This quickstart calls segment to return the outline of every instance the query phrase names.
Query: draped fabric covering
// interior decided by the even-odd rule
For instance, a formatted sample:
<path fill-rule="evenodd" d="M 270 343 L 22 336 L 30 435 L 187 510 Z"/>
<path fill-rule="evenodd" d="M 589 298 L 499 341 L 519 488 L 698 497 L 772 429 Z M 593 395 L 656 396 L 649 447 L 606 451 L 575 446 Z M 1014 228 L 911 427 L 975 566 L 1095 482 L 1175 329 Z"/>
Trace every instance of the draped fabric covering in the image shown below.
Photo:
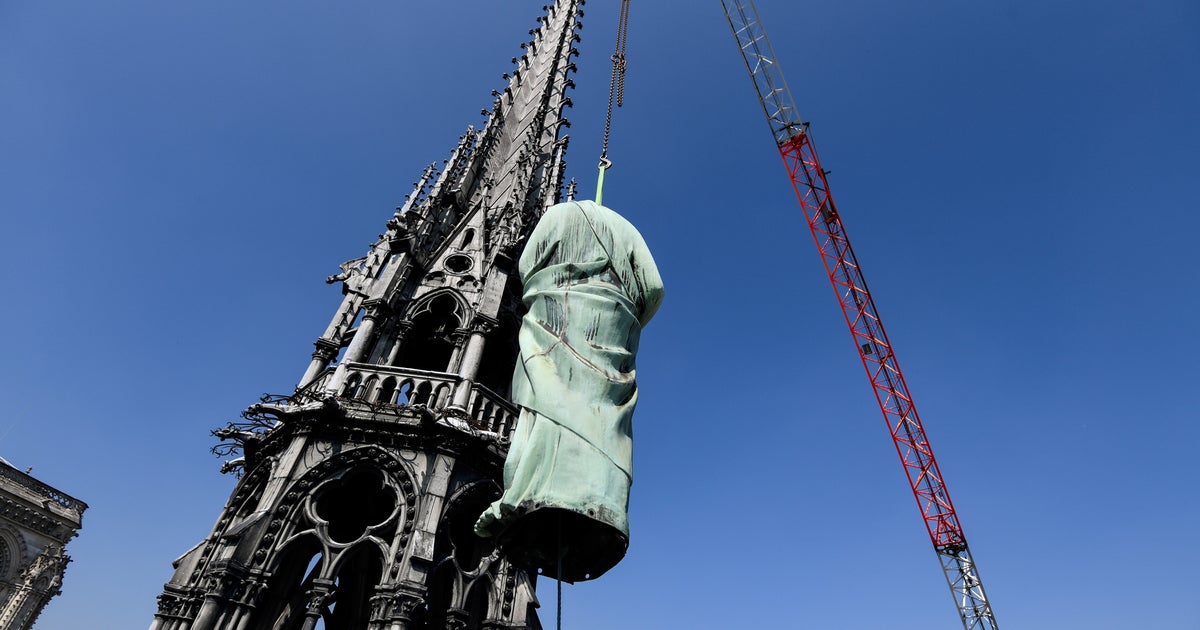
<path fill-rule="evenodd" d="M 560 203 L 546 211 L 533 232 L 518 263 L 527 311 L 519 333 L 520 357 L 513 376 L 512 395 L 521 412 L 504 467 L 504 493 L 476 522 L 478 534 L 539 545 L 553 544 L 576 551 L 577 566 L 563 579 L 596 577 L 623 557 L 628 538 L 627 505 L 632 476 L 632 416 L 638 399 L 635 364 L 641 330 L 657 310 L 663 297 L 662 280 L 643 238 L 631 224 L 614 211 L 590 201 Z M 540 532 L 514 532 L 536 512 L 549 509 L 570 511 L 573 527 L 543 540 Z M 619 552 L 593 549 L 585 553 L 583 548 L 595 544 L 620 546 Z M 607 561 L 584 558 L 599 555 L 611 560 L 609 566 L 593 566 Z"/>

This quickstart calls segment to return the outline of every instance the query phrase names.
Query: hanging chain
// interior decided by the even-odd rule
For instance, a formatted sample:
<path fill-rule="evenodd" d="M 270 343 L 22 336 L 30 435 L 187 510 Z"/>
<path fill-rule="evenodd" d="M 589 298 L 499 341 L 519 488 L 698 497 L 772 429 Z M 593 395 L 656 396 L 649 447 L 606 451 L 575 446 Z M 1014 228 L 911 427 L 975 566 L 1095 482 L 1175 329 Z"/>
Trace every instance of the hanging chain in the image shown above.
<path fill-rule="evenodd" d="M 607 155 L 612 123 L 614 104 L 618 107 L 623 107 L 626 63 L 625 52 L 628 27 L 629 9 L 630 0 L 622 0 L 618 24 L 617 38 L 614 53 L 611 58 L 613 63 L 613 68 L 610 83 L 610 89 L 600 163 L 602 169 L 608 167 L 612 164 Z"/>

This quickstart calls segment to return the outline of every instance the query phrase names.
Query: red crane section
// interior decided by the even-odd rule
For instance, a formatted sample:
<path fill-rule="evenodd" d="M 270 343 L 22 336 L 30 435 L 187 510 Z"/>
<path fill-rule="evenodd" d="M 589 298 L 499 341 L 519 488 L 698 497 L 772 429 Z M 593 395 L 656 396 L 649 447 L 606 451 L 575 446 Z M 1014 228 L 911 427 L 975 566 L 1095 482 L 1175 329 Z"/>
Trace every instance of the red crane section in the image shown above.
<path fill-rule="evenodd" d="M 801 120 L 752 0 L 722 0 L 722 5 L 756 89 L 780 153 L 862 361 L 952 593 L 965 630 L 997 630 L 997 626 L 955 510 L 933 452 L 843 224 L 809 132 L 809 124 Z"/>

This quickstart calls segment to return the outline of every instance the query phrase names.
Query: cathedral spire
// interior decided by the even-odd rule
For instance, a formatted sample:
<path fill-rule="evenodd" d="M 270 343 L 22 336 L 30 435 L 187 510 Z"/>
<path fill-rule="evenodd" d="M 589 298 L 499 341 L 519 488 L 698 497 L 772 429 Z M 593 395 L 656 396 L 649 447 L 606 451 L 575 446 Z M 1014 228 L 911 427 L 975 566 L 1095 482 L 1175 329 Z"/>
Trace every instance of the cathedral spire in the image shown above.
<path fill-rule="evenodd" d="M 493 270 L 497 256 L 512 256 L 544 209 L 561 200 L 568 137 L 562 131 L 569 126 L 564 110 L 572 105 L 566 91 L 575 86 L 571 80 L 584 0 L 556 0 L 530 31 L 531 39 L 521 45 L 522 55 L 513 58 L 514 69 L 503 75 L 509 82 L 503 91 L 492 91 L 494 99 L 483 128 L 469 127 L 440 169 L 433 164 L 421 174 L 411 194 L 386 225 L 386 231 L 364 257 L 342 264 L 342 273 L 329 277 L 328 282 L 342 282 L 345 299 L 316 345 L 312 362 L 297 387 L 311 386 L 344 347 L 351 346 L 342 356 L 354 362 L 369 359 L 367 346 L 377 327 L 371 320 L 370 306 L 391 307 L 413 295 L 399 296 L 414 279 L 413 267 L 436 268 L 455 240 L 470 234 L 480 247 L 469 276 L 477 283 Z M 396 360 L 394 351 L 380 357 L 385 363 Z M 451 259 L 451 273 L 455 264 L 463 265 L 465 258 Z"/>
<path fill-rule="evenodd" d="M 241 413 L 243 419 L 213 433 L 224 442 L 213 450 L 240 455 L 222 468 L 240 473 L 238 484 L 208 537 L 175 561 L 176 574 L 165 586 L 151 630 L 309 630 L 323 623 L 328 627 L 392 630 L 540 628 L 536 613 L 536 575 L 512 563 L 471 529 L 479 514 L 500 495 L 503 462 L 519 412 L 510 399 L 522 300 L 515 261 L 538 217 L 562 196 L 567 98 L 583 0 L 555 0 L 545 11 L 507 76 L 507 88 L 494 92 L 486 123 L 461 135 L 444 164 L 433 164 L 419 173 L 412 190 L 363 257 L 347 261 L 326 282 L 340 284 L 344 298 L 324 332 L 297 389 L 288 396 L 267 396 Z"/>
<path fill-rule="evenodd" d="M 533 31 L 534 38 L 522 47 L 526 52 L 514 61 L 517 66 L 509 77 L 509 86 L 496 99 L 483 140 L 486 154 L 483 170 L 492 178 L 485 205 L 500 212 L 509 207 L 525 215 L 539 215 L 551 196 L 556 203 L 562 183 L 562 155 L 565 150 L 565 138 L 559 139 L 560 128 L 570 126 L 562 111 L 571 104 L 565 91 L 574 85 L 568 76 L 576 69 L 571 58 L 579 53 L 573 45 L 580 40 L 576 30 L 581 2 L 562 0 L 551 7 L 547 16 L 539 19 L 539 27 Z"/>

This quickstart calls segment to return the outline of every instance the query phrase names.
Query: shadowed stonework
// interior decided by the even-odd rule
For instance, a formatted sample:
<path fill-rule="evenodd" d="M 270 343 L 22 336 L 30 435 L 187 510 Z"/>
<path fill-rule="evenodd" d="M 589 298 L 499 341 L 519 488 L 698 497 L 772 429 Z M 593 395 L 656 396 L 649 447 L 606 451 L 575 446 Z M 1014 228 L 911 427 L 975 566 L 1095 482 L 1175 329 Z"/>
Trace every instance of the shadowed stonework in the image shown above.
<path fill-rule="evenodd" d="M 226 471 L 238 474 L 238 482 L 209 535 L 174 561 L 174 573 L 159 598 L 152 630 L 320 630 L 538 629 L 536 576 L 472 532 L 476 517 L 501 494 L 502 466 L 519 413 L 509 396 L 522 312 L 516 261 L 540 216 L 562 199 L 567 97 L 583 0 L 558 0 L 545 7 L 503 92 L 498 91 L 483 129 L 468 128 L 442 166 L 430 166 L 364 256 L 346 262 L 327 282 L 341 286 L 343 299 L 320 338 L 295 392 L 250 405 L 239 420 L 215 432 Z"/>

